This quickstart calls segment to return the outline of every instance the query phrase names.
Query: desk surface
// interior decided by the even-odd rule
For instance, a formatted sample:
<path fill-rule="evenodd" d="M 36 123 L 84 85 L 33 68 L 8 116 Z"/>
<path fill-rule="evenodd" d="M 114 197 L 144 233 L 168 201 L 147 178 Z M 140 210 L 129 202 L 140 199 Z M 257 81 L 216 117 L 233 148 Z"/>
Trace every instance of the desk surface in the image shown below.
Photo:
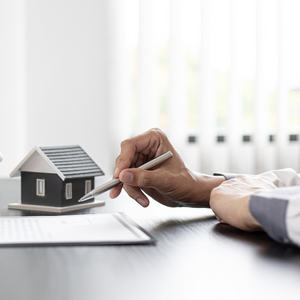
<path fill-rule="evenodd" d="M 276 243 L 263 233 L 247 233 L 217 222 L 210 209 L 168 208 L 153 201 L 147 209 L 142 208 L 124 194 L 119 198 L 111 201 L 106 194 L 98 199 L 106 199 L 106 206 L 80 211 L 79 214 L 123 211 L 157 239 L 157 243 L 153 245 L 115 246 L 25 247 L 0 248 L 0 291 L 1 299 L 43 300 L 112 299 L 189 299 L 295 299 L 300 297 L 300 249 Z M 1 179 L 0 184 L 0 215 L 33 215 L 35 213 L 7 210 L 7 203 L 20 201 L 20 189 L 19 180 Z"/>

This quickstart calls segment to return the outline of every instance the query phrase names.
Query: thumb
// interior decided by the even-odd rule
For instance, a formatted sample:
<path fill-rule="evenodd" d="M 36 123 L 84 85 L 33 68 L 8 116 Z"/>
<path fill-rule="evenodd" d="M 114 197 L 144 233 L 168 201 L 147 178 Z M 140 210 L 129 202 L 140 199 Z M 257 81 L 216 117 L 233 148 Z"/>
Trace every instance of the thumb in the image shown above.
<path fill-rule="evenodd" d="M 149 171 L 141 169 L 135 168 L 132 168 L 128 169 L 122 170 L 119 176 L 120 181 L 124 183 L 132 186 L 136 186 L 144 188 L 158 188 L 159 190 L 159 187 L 162 183 L 162 175 L 160 171 L 159 170 L 155 170 Z"/>

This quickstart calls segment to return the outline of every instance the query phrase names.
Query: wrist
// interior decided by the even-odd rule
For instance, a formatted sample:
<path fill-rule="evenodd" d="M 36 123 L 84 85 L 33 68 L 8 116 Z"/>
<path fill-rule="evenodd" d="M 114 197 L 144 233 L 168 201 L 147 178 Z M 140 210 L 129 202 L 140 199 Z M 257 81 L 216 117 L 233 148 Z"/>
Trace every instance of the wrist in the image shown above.
<path fill-rule="evenodd" d="M 213 189 L 218 186 L 227 179 L 223 176 L 213 176 L 194 172 L 196 184 L 197 188 L 196 189 L 195 199 L 197 199 L 198 207 L 201 207 L 210 208 L 210 196 Z"/>

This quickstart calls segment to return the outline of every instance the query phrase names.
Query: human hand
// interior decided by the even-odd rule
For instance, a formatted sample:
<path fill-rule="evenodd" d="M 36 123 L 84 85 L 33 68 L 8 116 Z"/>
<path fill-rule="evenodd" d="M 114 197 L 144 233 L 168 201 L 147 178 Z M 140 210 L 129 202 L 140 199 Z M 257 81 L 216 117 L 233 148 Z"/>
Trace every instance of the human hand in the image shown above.
<path fill-rule="evenodd" d="M 249 208 L 249 202 L 251 195 L 268 190 L 277 188 L 270 179 L 262 176 L 251 176 L 239 175 L 232 179 L 224 182 L 212 191 L 210 199 L 210 205 L 218 220 L 222 223 L 227 223 L 237 228 L 248 231 L 253 231 L 260 230 L 261 226 L 251 214 Z"/>
<path fill-rule="evenodd" d="M 185 206 L 194 207 L 209 207 L 209 199 L 211 190 L 225 180 L 223 177 L 218 177 L 195 173 L 187 167 L 178 153 L 172 145 L 165 134 L 159 129 L 152 129 L 142 134 L 124 141 L 121 144 L 121 152 L 116 160 L 114 172 L 114 178 L 118 177 L 123 183 L 123 187 L 130 197 L 134 199 L 141 205 L 146 208 L 149 204 L 149 200 L 145 193 L 162 204 L 171 207 Z M 151 170 L 147 170 L 137 169 L 140 165 L 170 150 L 173 154 L 173 158 L 169 159 Z M 110 197 L 115 198 L 119 195 L 122 189 L 121 184 L 110 191 Z"/>

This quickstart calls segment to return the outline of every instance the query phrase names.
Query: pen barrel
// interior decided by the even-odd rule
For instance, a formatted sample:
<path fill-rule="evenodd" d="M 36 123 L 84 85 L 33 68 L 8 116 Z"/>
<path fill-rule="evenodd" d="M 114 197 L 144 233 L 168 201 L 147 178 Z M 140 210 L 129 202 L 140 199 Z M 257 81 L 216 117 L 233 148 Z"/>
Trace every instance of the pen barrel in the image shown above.
<path fill-rule="evenodd" d="M 92 192 L 93 196 L 96 196 L 109 190 L 123 183 L 121 182 L 120 182 L 119 178 L 115 178 L 105 184 L 91 191 L 91 194 Z"/>
<path fill-rule="evenodd" d="M 159 164 L 167 159 L 172 157 L 173 155 L 171 151 L 169 151 L 152 160 L 139 167 L 140 169 L 144 169 L 145 170 L 150 169 Z"/>

